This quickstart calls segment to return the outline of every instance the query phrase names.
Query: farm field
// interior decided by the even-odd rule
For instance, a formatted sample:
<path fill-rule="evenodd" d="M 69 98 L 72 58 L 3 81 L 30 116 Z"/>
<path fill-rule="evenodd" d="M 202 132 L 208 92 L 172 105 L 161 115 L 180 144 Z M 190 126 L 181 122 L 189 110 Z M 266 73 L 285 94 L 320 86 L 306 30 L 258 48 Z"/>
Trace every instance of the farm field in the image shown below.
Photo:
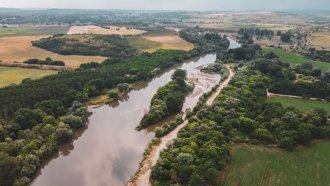
<path fill-rule="evenodd" d="M 144 38 L 151 41 L 160 43 L 160 46 L 154 47 L 146 50 L 146 51 L 151 52 L 153 52 L 159 49 L 166 49 L 181 50 L 188 51 L 193 49 L 194 47 L 194 45 L 193 44 L 188 42 L 181 38 L 177 35 L 162 35 L 156 36 L 158 35 L 153 35 L 149 36 L 147 35 L 142 37 Z"/>
<path fill-rule="evenodd" d="M 133 29 L 129 29 L 126 27 L 119 27 L 113 26 L 105 28 L 104 26 L 104 28 L 97 26 L 91 25 L 87 25 L 89 26 L 71 26 L 67 34 L 71 35 L 74 34 L 91 34 L 110 35 L 123 35 L 121 36 L 128 35 L 140 35 L 144 33 L 146 33 L 146 31 L 132 28 Z"/>
<path fill-rule="evenodd" d="M 0 60 L 5 63 L 8 62 L 8 63 L 17 62 L 22 62 L 32 58 L 45 59 L 46 57 L 50 57 L 54 60 L 63 61 L 65 62 L 67 67 L 76 68 L 81 64 L 91 62 L 91 61 L 100 62 L 104 61 L 107 58 L 96 56 L 89 56 L 67 55 L 61 55 L 32 46 L 31 42 L 42 38 L 49 37 L 47 36 L 18 36 L 14 37 L 0 37 Z"/>
<path fill-rule="evenodd" d="M 317 108 L 321 108 L 325 109 L 330 115 L 330 102 L 319 101 L 313 100 L 301 99 L 297 98 L 279 97 L 273 96 L 275 97 L 270 97 L 269 100 L 273 102 L 278 102 L 282 103 L 282 105 L 286 107 L 291 106 L 293 106 L 302 111 L 307 111 L 312 110 Z"/>
<path fill-rule="evenodd" d="M 0 28 L 0 37 L 17 36 L 30 36 L 47 35 L 64 34 L 69 30 L 69 26 L 20 26 L 18 27 L 12 27 L 4 28 Z"/>
<path fill-rule="evenodd" d="M 131 47 L 135 48 L 140 51 L 144 51 L 153 50 L 153 49 L 161 47 L 161 43 L 149 40 L 145 38 L 138 36 L 132 36 L 127 38 L 129 42 L 130 46 L 133 46 Z"/>
<path fill-rule="evenodd" d="M 304 147 L 300 147 L 293 151 L 286 151 L 258 146 L 246 145 L 239 145 L 233 148 L 231 163 L 222 178 L 223 184 L 225 186 L 247 185 L 262 186 L 266 186 L 279 185 L 284 186 L 303 185 L 307 186 L 320 185 L 328 185 L 330 182 L 330 163 L 329 165 L 330 157 L 330 142 L 318 142 Z"/>
<path fill-rule="evenodd" d="M 0 88 L 3 87 L 7 86 L 11 84 L 17 84 L 21 83 L 22 80 L 28 78 L 32 79 L 36 79 L 41 78 L 48 75 L 56 74 L 58 72 L 54 71 L 43 70 L 31 69 L 22 68 L 6 67 L 0 67 Z"/>
<path fill-rule="evenodd" d="M 330 70 L 330 63 L 327 63 L 318 61 L 314 61 L 305 57 L 295 54 L 290 53 L 284 50 L 275 48 L 264 48 L 262 49 L 264 54 L 270 53 L 272 51 L 277 55 L 278 55 L 280 60 L 284 62 L 288 63 L 292 65 L 296 65 L 301 64 L 305 62 L 311 62 L 314 66 L 315 67 L 321 69 L 323 73 L 324 72 L 328 70 Z"/>
<path fill-rule="evenodd" d="M 330 32 L 314 32 L 311 34 L 310 41 L 309 41 L 312 46 L 323 48 L 327 50 L 330 50 Z"/>

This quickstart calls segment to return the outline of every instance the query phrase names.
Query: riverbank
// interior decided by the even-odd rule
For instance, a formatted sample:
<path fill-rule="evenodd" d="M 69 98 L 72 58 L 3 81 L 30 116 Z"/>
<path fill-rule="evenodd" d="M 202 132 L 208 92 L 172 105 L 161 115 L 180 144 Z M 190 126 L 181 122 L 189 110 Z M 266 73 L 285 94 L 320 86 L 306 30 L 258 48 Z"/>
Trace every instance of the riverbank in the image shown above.
<path fill-rule="evenodd" d="M 142 186 L 140 185 L 147 186 L 151 186 L 150 178 L 151 172 L 151 167 L 154 166 L 159 158 L 160 154 L 161 151 L 166 148 L 168 144 L 172 142 L 177 136 L 178 132 L 187 125 L 188 125 L 188 120 L 186 120 L 174 130 L 167 135 L 161 138 L 160 139 L 161 142 L 157 145 L 153 146 L 153 150 L 151 150 L 151 153 L 147 156 L 141 164 L 140 162 L 140 167 L 135 176 L 131 178 L 131 179 L 128 184 L 128 186 Z M 222 82 L 219 86 L 216 92 L 213 93 L 207 101 L 207 105 L 211 105 L 214 101 L 217 96 L 224 88 L 228 86 L 229 83 L 234 76 L 235 74 L 229 65 L 225 65 L 229 72 L 227 79 Z"/>

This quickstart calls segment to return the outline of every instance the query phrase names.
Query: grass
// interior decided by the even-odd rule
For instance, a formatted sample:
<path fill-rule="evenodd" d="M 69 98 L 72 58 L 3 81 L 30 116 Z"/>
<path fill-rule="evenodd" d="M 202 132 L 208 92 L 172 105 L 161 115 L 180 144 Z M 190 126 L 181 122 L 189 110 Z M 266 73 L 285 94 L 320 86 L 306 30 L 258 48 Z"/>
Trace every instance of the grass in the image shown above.
<path fill-rule="evenodd" d="M 330 103 L 328 102 L 312 100 L 302 99 L 297 98 L 279 97 L 273 96 L 275 97 L 270 97 L 269 100 L 273 102 L 280 102 L 283 106 L 287 107 L 289 106 L 293 106 L 302 111 L 309 111 L 317 108 L 321 108 L 325 109 L 330 115 Z"/>
<path fill-rule="evenodd" d="M 270 53 L 272 51 L 277 55 L 278 55 L 281 61 L 288 63 L 292 65 L 296 65 L 301 64 L 305 62 L 311 62 L 314 66 L 315 67 L 321 69 L 323 73 L 324 72 L 328 70 L 330 70 L 330 63 L 327 63 L 318 61 L 314 61 L 305 57 L 295 54 L 291 53 L 281 49 L 273 48 L 263 48 L 263 53 L 266 54 Z"/>
<path fill-rule="evenodd" d="M 132 36 L 127 38 L 129 42 L 129 43 L 132 47 L 138 49 L 136 50 L 143 51 L 154 50 L 154 48 L 159 48 L 161 45 L 161 43 L 153 41 L 151 41 L 142 37 L 138 36 Z"/>
<path fill-rule="evenodd" d="M 28 36 L 47 35 L 64 34 L 69 30 L 69 26 L 45 26 L 41 27 L 27 26 L 21 26 L 17 27 L 1 28 L 0 29 L 0 37 L 17 36 Z"/>
<path fill-rule="evenodd" d="M 50 57 L 55 60 L 64 61 L 67 67 L 76 68 L 81 64 L 91 62 L 91 61 L 100 62 L 104 61 L 106 59 L 105 57 L 93 56 L 66 55 L 61 55 L 45 50 L 32 46 L 31 42 L 45 37 L 47 36 L 16 36 L 14 37 L 0 37 L 0 59 L 3 62 L 10 62 L 8 63 L 17 62 L 22 62 L 32 58 L 45 59 L 46 57 Z"/>
<path fill-rule="evenodd" d="M 13 84 L 17 84 L 21 83 L 22 80 L 26 78 L 36 79 L 41 78 L 48 75 L 55 74 L 58 72 L 54 71 L 41 70 L 33 69 L 18 68 L 12 67 L 0 67 L 0 87 L 4 87 Z"/>
<path fill-rule="evenodd" d="M 329 185 L 330 181 L 330 142 L 319 142 L 308 146 L 299 148 L 293 151 L 284 151 L 277 149 L 272 149 L 264 147 L 247 145 L 239 145 L 233 148 L 232 159 L 230 166 L 223 176 L 222 181 L 224 186 L 248 185 L 259 186 L 274 186 L 278 185 L 285 186 L 295 186 L 302 185 L 306 186 L 323 185 Z"/>

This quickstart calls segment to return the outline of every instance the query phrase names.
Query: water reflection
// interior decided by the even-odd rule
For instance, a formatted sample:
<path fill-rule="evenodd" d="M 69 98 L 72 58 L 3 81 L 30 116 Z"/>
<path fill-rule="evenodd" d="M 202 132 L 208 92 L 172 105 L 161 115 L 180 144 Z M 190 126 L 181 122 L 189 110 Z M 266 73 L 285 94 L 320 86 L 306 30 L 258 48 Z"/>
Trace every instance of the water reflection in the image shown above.
<path fill-rule="evenodd" d="M 92 114 L 89 119 L 88 131 L 87 127 L 76 134 L 74 142 L 62 147 L 60 153 L 53 157 L 51 161 L 45 164 L 44 168 L 42 168 L 39 175 L 31 185 L 36 186 L 110 186 L 124 185 L 136 171 L 143 156 L 144 151 L 148 144 L 154 136 L 153 130 L 146 130 L 139 132 L 135 130 L 144 115 L 144 110 L 149 108 L 151 99 L 159 87 L 163 86 L 171 80 L 171 76 L 175 69 L 172 69 L 146 84 L 142 84 L 140 89 L 131 91 L 119 101 L 111 104 L 102 106 L 98 108 L 91 108 Z M 215 54 L 206 56 L 183 64 L 180 68 L 187 70 L 189 76 L 193 74 L 197 74 L 196 67 L 214 62 L 216 58 Z M 198 96 L 192 96 L 194 93 L 187 97 L 184 107 L 189 108 L 198 101 Z M 210 90 L 212 82 L 208 77 L 204 77 L 202 85 L 198 88 L 203 88 L 203 90 Z"/>

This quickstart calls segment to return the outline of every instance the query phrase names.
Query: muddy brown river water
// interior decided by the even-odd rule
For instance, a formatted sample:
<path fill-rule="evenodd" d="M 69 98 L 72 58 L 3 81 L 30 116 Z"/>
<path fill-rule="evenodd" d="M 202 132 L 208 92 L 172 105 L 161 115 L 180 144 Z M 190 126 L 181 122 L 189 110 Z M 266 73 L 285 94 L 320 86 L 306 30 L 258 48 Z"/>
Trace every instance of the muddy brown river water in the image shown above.
<path fill-rule="evenodd" d="M 183 111 L 187 108 L 193 108 L 202 94 L 212 89 L 220 80 L 220 76 L 216 75 L 209 75 L 201 74 L 198 68 L 207 64 L 214 63 L 217 55 L 209 54 L 196 60 L 192 60 L 170 70 L 155 78 L 140 89 L 131 91 L 125 100 L 113 105 L 106 105 L 96 108 L 91 108 L 92 113 L 87 127 L 76 132 L 74 141 L 61 147 L 60 152 L 51 157 L 49 161 L 45 163 L 32 183 L 31 186 L 121 186 L 125 185 L 138 169 L 139 163 L 142 159 L 145 150 L 154 135 L 152 128 L 147 130 L 139 131 L 135 130 L 149 106 L 152 98 L 160 86 L 163 86 L 169 82 L 174 71 L 178 68 L 186 70 L 188 74 L 188 78 L 199 78 L 201 83 L 197 84 L 193 92 L 186 99 Z"/>
<path fill-rule="evenodd" d="M 189 61 L 165 73 L 149 82 L 146 87 L 139 90 L 131 91 L 128 95 L 128 100 L 112 106 L 105 105 L 98 108 L 91 109 L 92 114 L 89 119 L 89 123 L 86 129 L 77 132 L 75 140 L 70 144 L 65 145 L 61 148 L 60 153 L 55 155 L 45 164 L 36 178 L 31 185 L 34 186 L 118 186 L 125 185 L 130 178 L 136 171 L 143 156 L 144 151 L 151 140 L 154 136 L 152 130 L 135 131 L 135 128 L 143 117 L 145 110 L 149 108 L 151 99 L 159 87 L 163 86 L 169 82 L 175 69 L 180 68 L 188 71 L 188 76 L 203 78 L 203 85 L 196 85 L 194 92 L 188 96 L 185 102 L 184 109 L 193 107 L 202 93 L 210 90 L 221 78 L 215 75 L 207 76 L 202 76 L 197 68 L 215 62 L 217 56 L 210 54 L 195 60 Z"/>

